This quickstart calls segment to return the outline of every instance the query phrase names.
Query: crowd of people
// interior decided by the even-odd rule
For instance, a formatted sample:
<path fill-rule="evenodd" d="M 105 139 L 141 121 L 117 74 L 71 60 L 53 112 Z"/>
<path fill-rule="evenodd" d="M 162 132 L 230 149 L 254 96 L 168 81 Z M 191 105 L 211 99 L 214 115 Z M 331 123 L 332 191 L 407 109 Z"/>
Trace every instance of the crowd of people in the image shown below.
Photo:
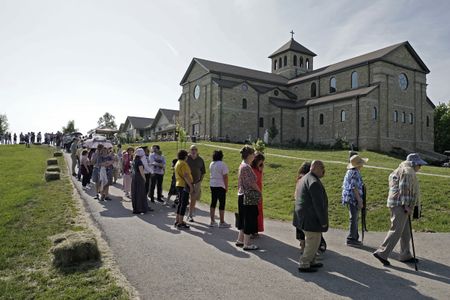
<path fill-rule="evenodd" d="M 162 185 L 166 169 L 166 162 L 159 145 L 136 147 L 129 147 L 124 151 L 119 144 L 116 151 L 100 144 L 94 149 L 87 149 L 75 137 L 70 148 L 72 159 L 72 175 L 77 177 L 82 183 L 83 188 L 88 189 L 93 183 L 96 193 L 95 198 L 101 201 L 110 201 L 109 188 L 119 177 L 123 178 L 123 191 L 125 197 L 131 198 L 133 214 L 144 214 L 154 209 L 150 206 L 156 201 L 164 204 Z M 294 195 L 295 202 L 294 207 L 293 224 L 296 229 L 296 237 L 300 243 L 300 257 L 298 271 L 303 272 L 315 272 L 324 265 L 318 261 L 326 250 L 327 246 L 322 234 L 328 230 L 328 197 L 321 180 L 325 175 L 325 164 L 319 160 L 305 162 L 299 167 Z M 425 163 L 418 154 L 412 153 L 389 175 L 389 193 L 387 204 L 391 212 L 391 227 L 383 243 L 373 254 L 384 265 L 389 265 L 388 257 L 399 240 L 401 248 L 400 260 L 407 263 L 418 262 L 411 254 L 409 245 L 410 237 L 409 217 L 419 201 L 419 189 L 416 173 Z M 265 156 L 246 144 L 240 151 L 242 161 L 238 170 L 238 211 L 235 215 L 238 234 L 235 245 L 246 251 L 258 250 L 259 246 L 254 243 L 260 232 L 264 232 L 263 203 L 263 180 Z M 180 150 L 171 165 L 172 171 L 171 184 L 167 199 L 176 196 L 172 206 L 177 209 L 174 227 L 180 230 L 188 230 L 194 221 L 196 201 L 201 198 L 201 187 L 206 171 L 204 160 L 199 154 L 197 146 L 193 144 L 188 151 Z M 357 247 L 363 246 L 358 232 L 359 214 L 364 205 L 365 190 L 361 169 L 369 160 L 356 154 L 350 157 L 346 173 L 343 178 L 341 203 L 349 208 L 349 230 L 346 240 L 346 246 Z M 226 223 L 224 218 L 229 184 L 229 168 L 223 160 L 224 156 L 222 150 L 214 150 L 209 168 L 209 181 L 211 199 L 210 206 L 210 227 L 229 228 L 230 224 Z M 216 209 L 219 204 L 219 222 L 216 221 Z"/>
<path fill-rule="evenodd" d="M 40 143 L 51 145 L 60 146 L 62 139 L 63 135 L 60 131 L 55 134 L 53 133 L 46 133 L 42 134 L 41 132 L 36 133 L 32 131 L 24 133 L 22 132 L 18 135 L 15 133 L 7 132 L 1 135 L 0 136 L 0 144 L 8 145 L 17 144 L 25 144 L 28 148 L 32 144 L 42 144 Z"/>

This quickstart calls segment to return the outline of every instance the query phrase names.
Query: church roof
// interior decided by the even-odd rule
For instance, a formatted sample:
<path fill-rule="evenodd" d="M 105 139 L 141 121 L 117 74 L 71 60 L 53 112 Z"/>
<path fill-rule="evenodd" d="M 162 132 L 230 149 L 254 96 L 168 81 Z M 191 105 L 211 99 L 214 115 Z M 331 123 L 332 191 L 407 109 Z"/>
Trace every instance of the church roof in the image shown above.
<path fill-rule="evenodd" d="M 426 73 L 430 72 L 424 63 L 417 54 L 408 41 L 404 41 L 406 42 L 399 43 L 368 53 L 346 60 L 330 65 L 317 69 L 313 71 L 300 76 L 289 81 L 289 84 L 293 84 L 308 80 L 319 76 L 338 71 L 343 69 L 362 64 L 374 61 L 379 60 L 386 56 L 393 51 L 400 47 L 405 46 L 406 48 Z"/>
<path fill-rule="evenodd" d="M 313 56 L 316 56 L 316 54 L 297 42 L 292 38 L 288 41 L 288 42 L 281 47 L 269 56 L 269 58 L 271 58 L 277 55 L 281 54 L 285 52 L 290 51 L 301 53 Z"/>
<path fill-rule="evenodd" d="M 252 87 L 253 88 L 258 92 L 264 94 L 275 89 L 279 90 L 291 99 L 297 99 L 297 95 L 289 91 L 290 90 L 280 88 L 280 86 L 266 86 L 258 85 L 244 81 L 235 81 L 223 79 L 214 78 L 211 80 L 217 84 L 222 87 L 228 88 L 232 88 L 238 85 L 245 83 Z"/>
<path fill-rule="evenodd" d="M 287 84 L 287 79 L 279 75 L 267 72 L 236 66 L 198 58 L 193 58 L 193 59 L 181 81 L 180 84 L 181 85 L 185 84 L 190 72 L 196 63 L 203 67 L 207 72 L 213 73 L 239 77 L 246 79 L 276 84 L 280 84 L 284 85 Z"/>
<path fill-rule="evenodd" d="M 271 97 L 269 99 L 270 103 L 277 107 L 291 109 L 295 109 L 318 104 L 322 104 L 328 102 L 346 99 L 349 98 L 353 98 L 359 96 L 364 96 L 368 94 L 374 90 L 379 86 L 376 85 L 374 86 L 365 87 L 345 92 L 333 94 L 317 98 L 294 101 L 290 100 Z"/>

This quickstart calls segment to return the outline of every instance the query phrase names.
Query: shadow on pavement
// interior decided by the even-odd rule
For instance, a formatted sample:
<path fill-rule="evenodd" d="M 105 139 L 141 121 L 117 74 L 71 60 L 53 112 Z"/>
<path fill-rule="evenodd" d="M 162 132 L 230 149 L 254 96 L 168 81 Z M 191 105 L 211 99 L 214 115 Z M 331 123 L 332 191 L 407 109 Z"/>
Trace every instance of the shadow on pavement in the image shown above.
<path fill-rule="evenodd" d="M 391 273 L 388 268 L 377 268 L 362 262 L 329 250 L 325 252 L 323 261 L 324 267 L 320 269 L 315 273 L 298 273 L 299 249 L 269 236 L 264 236 L 255 243 L 260 246 L 261 250 L 252 252 L 261 259 L 269 263 L 273 264 L 297 277 L 301 278 L 307 282 L 311 282 L 332 293 L 346 297 L 355 298 L 364 298 L 375 296 L 380 299 L 385 297 L 391 299 L 397 297 L 415 299 L 419 297 L 423 299 L 431 299 L 424 296 L 414 289 L 415 283 Z"/>

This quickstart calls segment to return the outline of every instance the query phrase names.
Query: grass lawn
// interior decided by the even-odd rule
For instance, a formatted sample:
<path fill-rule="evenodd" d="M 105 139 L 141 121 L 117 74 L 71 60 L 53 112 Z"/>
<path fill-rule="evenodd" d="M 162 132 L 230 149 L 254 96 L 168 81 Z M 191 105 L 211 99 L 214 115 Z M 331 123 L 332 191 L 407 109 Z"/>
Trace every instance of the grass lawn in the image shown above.
<path fill-rule="evenodd" d="M 33 146 L 27 150 L 23 145 L 15 145 L 9 146 L 1 145 L 0 151 L 0 299 L 128 299 L 128 294 L 121 288 L 117 286 L 105 267 L 88 265 L 62 272 L 52 268 L 49 250 L 51 243 L 48 237 L 66 230 L 79 230 L 83 229 L 73 221 L 78 212 L 72 196 L 72 186 L 69 181 L 63 159 L 59 157 L 59 164 L 64 173 L 62 180 L 46 183 L 43 176 L 46 166 L 46 159 L 52 157 L 53 149 L 46 146 Z"/>
<path fill-rule="evenodd" d="M 286 155 L 310 160 L 315 159 L 344 161 L 348 160 L 348 151 L 328 151 L 290 150 L 266 148 L 266 165 L 264 179 L 264 188 L 263 192 L 265 217 L 290 221 L 292 217 L 296 172 L 304 160 L 271 156 L 270 154 Z M 423 213 L 421 219 L 413 221 L 413 227 L 419 231 L 450 232 L 450 178 L 435 177 L 419 175 Z M 368 189 L 368 204 L 367 227 L 369 231 L 386 231 L 389 226 L 389 211 L 386 205 L 386 201 L 388 190 L 388 176 L 391 171 L 363 167 L 362 174 Z M 346 171 L 346 164 L 326 163 L 326 175 L 323 180 L 329 199 L 329 209 L 330 225 L 335 228 L 348 228 L 348 209 L 341 205 L 340 200 L 342 181 Z M 228 149 L 221 149 L 224 153 L 224 161 L 228 166 L 230 170 L 229 178 L 230 184 L 227 200 L 227 210 L 237 211 L 237 170 L 241 161 L 239 151 Z M 369 157 L 369 164 L 394 169 L 398 166 L 401 160 L 382 154 L 367 151 L 361 153 L 363 157 Z M 177 146 L 175 142 L 160 142 L 160 146 L 169 164 L 176 156 Z M 200 155 L 204 158 L 207 169 L 208 169 L 214 147 L 207 146 L 200 143 L 198 146 Z M 209 183 L 209 169 L 202 185 L 202 202 L 210 203 Z M 431 167 L 424 167 L 422 172 L 450 175 L 450 169 Z M 221 146 L 238 149 L 243 145 L 232 144 L 206 143 L 210 145 Z M 164 189 L 169 190 L 171 172 L 168 171 L 164 183 Z"/>

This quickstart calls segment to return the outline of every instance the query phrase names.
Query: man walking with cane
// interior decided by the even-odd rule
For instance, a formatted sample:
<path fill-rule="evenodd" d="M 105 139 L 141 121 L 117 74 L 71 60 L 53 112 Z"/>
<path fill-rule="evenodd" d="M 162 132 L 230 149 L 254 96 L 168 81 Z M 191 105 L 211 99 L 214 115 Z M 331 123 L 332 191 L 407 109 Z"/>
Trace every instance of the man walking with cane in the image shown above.
<path fill-rule="evenodd" d="M 407 263 L 416 263 L 419 261 L 410 253 L 410 241 L 412 233 L 409 220 L 410 216 L 419 200 L 419 186 L 416 174 L 422 166 L 428 164 L 416 153 L 412 153 L 407 156 L 407 160 L 401 163 L 398 168 L 391 173 L 389 177 L 389 192 L 387 204 L 391 212 L 391 226 L 383 243 L 373 254 L 385 267 L 390 265 L 388 257 L 400 239 L 400 261 Z"/>

